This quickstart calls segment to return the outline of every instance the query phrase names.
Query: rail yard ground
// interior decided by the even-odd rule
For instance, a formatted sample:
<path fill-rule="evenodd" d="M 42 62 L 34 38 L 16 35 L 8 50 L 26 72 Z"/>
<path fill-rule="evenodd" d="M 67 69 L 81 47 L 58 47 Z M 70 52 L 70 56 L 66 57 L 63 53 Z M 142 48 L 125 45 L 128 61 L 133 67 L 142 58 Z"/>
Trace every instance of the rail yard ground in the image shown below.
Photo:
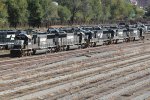
<path fill-rule="evenodd" d="M 1 54 L 0 63 L 0 100 L 35 100 L 57 100 L 55 99 L 62 100 L 96 100 L 94 99 L 103 100 L 150 100 L 150 39 L 150 34 L 146 34 L 146 39 L 143 41 L 138 41 L 126 43 L 109 45 L 102 46 L 91 48 L 81 49 L 62 52 L 56 53 L 39 55 L 27 57 L 19 58 L 9 58 L 8 56 L 4 57 L 8 53 Z"/>

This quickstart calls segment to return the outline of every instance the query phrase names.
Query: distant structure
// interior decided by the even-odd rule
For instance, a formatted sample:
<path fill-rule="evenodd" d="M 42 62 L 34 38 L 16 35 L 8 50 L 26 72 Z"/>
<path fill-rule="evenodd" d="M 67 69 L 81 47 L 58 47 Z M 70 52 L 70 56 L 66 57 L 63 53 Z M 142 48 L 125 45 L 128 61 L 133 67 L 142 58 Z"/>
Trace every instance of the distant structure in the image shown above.
<path fill-rule="evenodd" d="M 130 1 L 133 5 L 137 5 L 138 4 L 137 0 L 130 0 Z"/>
<path fill-rule="evenodd" d="M 134 5 L 136 5 L 142 8 L 144 8 L 150 5 L 150 0 L 126 0 L 129 2 Z"/>
<path fill-rule="evenodd" d="M 51 2 L 56 6 L 58 6 L 58 3 L 56 2 Z"/>
<path fill-rule="evenodd" d="M 150 5 L 150 0 L 137 0 L 138 4 L 138 6 L 142 7 L 143 8 L 144 8 Z"/>

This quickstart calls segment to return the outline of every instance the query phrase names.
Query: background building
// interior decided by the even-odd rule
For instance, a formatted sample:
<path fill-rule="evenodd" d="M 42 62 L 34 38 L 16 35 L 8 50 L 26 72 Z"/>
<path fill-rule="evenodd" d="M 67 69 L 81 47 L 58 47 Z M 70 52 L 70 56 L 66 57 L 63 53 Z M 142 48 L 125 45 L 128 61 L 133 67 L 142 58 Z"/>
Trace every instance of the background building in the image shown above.
<path fill-rule="evenodd" d="M 138 4 L 137 0 L 130 0 L 130 1 L 133 5 L 137 5 Z"/>
<path fill-rule="evenodd" d="M 137 0 L 138 7 L 139 6 L 144 8 L 147 7 L 149 4 L 150 6 L 150 0 Z"/>

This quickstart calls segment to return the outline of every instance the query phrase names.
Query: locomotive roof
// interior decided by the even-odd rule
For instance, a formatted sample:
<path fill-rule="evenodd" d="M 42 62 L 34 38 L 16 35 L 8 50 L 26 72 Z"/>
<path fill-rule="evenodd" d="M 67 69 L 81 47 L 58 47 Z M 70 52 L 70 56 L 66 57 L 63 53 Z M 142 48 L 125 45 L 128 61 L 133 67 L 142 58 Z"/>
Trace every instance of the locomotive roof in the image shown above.
<path fill-rule="evenodd" d="M 17 38 L 28 39 L 32 39 L 31 35 L 29 35 L 21 33 L 21 34 L 16 35 L 15 37 Z"/>
<path fill-rule="evenodd" d="M 0 35 L 1 33 L 6 34 L 14 34 L 18 31 L 16 30 L 0 30 Z"/>
<path fill-rule="evenodd" d="M 58 31 L 62 32 L 63 31 L 67 33 L 73 33 L 74 31 L 74 29 L 72 28 L 60 28 L 60 30 Z"/>
<path fill-rule="evenodd" d="M 150 24 L 145 24 L 146 26 L 150 26 Z"/>
<path fill-rule="evenodd" d="M 47 32 L 43 32 L 39 31 L 38 32 L 36 31 L 32 31 L 32 34 L 35 35 L 44 35 L 49 34 Z"/>
<path fill-rule="evenodd" d="M 55 28 L 50 28 L 46 31 L 50 33 L 55 33 L 59 32 L 59 30 Z"/>

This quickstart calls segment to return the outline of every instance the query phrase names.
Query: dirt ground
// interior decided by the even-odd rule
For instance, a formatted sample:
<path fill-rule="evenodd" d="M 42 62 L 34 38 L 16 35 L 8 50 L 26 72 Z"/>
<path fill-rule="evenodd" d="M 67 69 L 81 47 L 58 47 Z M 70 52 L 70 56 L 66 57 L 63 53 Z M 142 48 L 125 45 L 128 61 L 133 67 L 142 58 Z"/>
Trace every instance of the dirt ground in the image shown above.
<path fill-rule="evenodd" d="M 101 46 L 93 48 L 81 49 L 50 54 L 38 55 L 29 57 L 17 58 L 6 59 L 0 60 L 0 100 L 86 100 L 84 99 L 91 100 L 96 100 L 94 99 L 103 100 L 150 100 L 150 39 L 150 34 L 147 34 L 145 41 L 137 41 L 128 43 L 108 45 L 106 46 Z"/>

